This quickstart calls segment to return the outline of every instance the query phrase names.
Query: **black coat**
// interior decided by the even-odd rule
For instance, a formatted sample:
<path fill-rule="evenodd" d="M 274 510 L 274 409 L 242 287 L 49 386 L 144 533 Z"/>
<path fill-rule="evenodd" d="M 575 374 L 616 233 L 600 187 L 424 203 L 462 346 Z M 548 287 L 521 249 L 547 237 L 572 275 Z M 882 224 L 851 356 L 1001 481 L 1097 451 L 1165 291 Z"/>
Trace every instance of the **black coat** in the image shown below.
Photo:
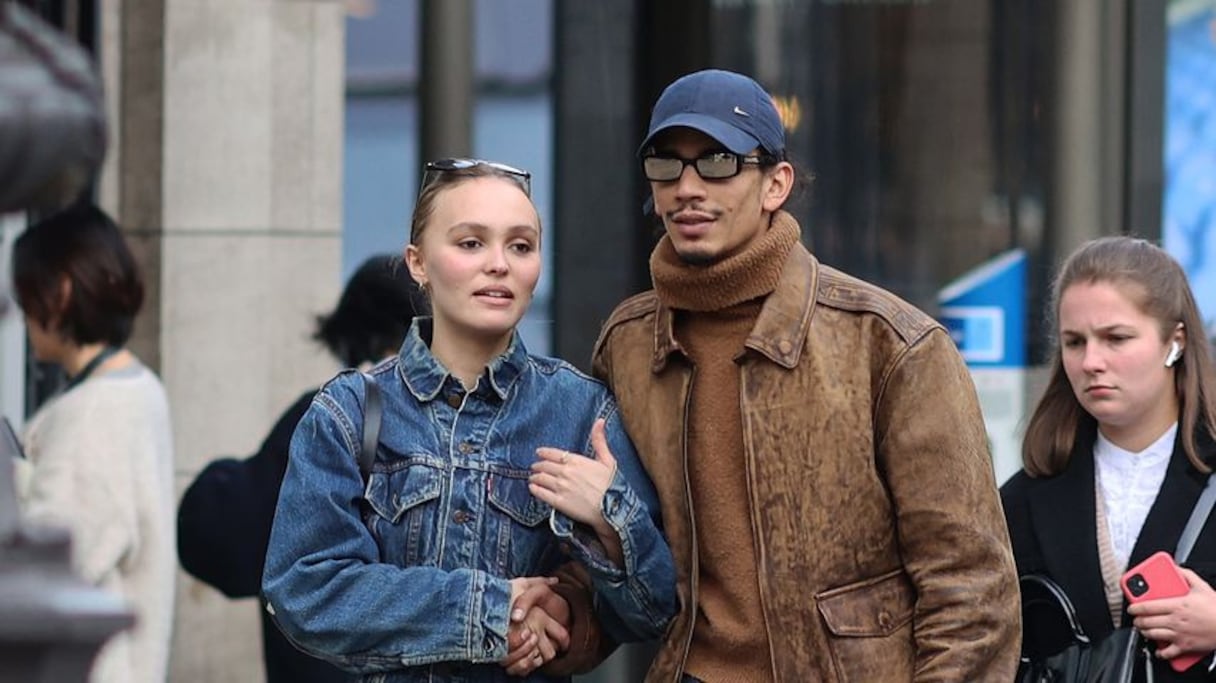
<path fill-rule="evenodd" d="M 1095 473 L 1092 452 L 1097 433 L 1091 428 L 1079 438 L 1065 471 L 1053 477 L 1033 478 L 1021 471 L 1000 488 L 1019 576 L 1035 572 L 1050 576 L 1063 588 L 1075 607 L 1083 631 L 1093 639 L 1100 639 L 1115 629 L 1107 605 L 1100 568 L 1096 529 Z M 1193 467 L 1177 441 L 1163 482 L 1130 556 L 1129 567 L 1140 562 L 1161 549 L 1173 554 L 1190 514 L 1206 483 L 1207 476 Z M 1185 565 L 1210 583 L 1216 584 L 1216 525 L 1208 519 Z M 1160 661 L 1155 668 L 1156 681 L 1209 680 L 1205 672 L 1211 657 L 1206 658 L 1182 676 Z M 1122 624 L 1130 626 L 1125 598 Z M 1216 451 L 1209 446 L 1207 459 L 1211 463 Z"/>
<path fill-rule="evenodd" d="M 300 397 L 278 420 L 256 454 L 244 460 L 225 458 L 209 463 L 185 492 L 178 511 L 177 542 L 180 561 L 187 572 L 233 598 L 260 596 L 263 565 L 280 487 L 287 464 L 290 440 L 297 424 L 311 403 L 314 389 Z M 351 675 L 299 651 L 286 640 L 264 609 L 260 609 L 262 624 L 263 650 L 268 683 L 336 683 L 351 680 Z"/>

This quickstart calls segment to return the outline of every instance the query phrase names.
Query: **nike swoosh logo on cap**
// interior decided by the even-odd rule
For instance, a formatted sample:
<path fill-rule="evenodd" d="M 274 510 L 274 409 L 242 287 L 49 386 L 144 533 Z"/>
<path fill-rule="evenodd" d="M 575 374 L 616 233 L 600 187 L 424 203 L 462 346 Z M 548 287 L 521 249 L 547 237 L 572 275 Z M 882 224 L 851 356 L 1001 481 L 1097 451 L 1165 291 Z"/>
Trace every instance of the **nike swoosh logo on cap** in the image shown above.
<path fill-rule="evenodd" d="M 750 118 L 750 114 L 743 110 L 738 106 L 736 105 L 733 110 L 734 114 Z"/>

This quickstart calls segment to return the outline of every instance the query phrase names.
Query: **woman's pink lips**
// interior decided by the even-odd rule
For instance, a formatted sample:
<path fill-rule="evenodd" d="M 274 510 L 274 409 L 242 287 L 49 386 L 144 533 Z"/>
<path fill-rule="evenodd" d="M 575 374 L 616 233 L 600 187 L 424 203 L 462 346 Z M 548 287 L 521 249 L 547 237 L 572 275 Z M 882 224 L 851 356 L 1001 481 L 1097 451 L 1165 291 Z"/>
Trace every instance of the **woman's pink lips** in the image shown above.
<path fill-rule="evenodd" d="M 476 298 L 492 305 L 503 306 L 510 304 L 515 298 L 513 294 L 509 290 L 496 288 L 489 288 L 475 291 L 474 294 Z"/>

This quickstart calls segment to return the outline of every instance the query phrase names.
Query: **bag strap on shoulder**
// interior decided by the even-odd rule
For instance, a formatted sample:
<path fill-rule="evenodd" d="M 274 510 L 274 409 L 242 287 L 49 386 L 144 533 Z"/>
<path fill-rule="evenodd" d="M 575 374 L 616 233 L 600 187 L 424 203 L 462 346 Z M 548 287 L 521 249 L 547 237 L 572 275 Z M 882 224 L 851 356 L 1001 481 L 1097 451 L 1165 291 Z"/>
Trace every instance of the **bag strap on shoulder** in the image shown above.
<path fill-rule="evenodd" d="M 362 443 L 358 464 L 365 486 L 370 477 L 378 443 L 383 411 L 383 402 L 380 389 L 374 378 L 368 372 L 360 372 L 364 381 L 364 411 Z"/>
<path fill-rule="evenodd" d="M 1216 474 L 1209 476 L 1205 487 L 1200 497 L 1193 508 L 1192 513 L 1180 537 L 1175 554 L 1175 562 L 1181 565 L 1185 562 L 1210 514 L 1213 507 L 1216 502 Z"/>

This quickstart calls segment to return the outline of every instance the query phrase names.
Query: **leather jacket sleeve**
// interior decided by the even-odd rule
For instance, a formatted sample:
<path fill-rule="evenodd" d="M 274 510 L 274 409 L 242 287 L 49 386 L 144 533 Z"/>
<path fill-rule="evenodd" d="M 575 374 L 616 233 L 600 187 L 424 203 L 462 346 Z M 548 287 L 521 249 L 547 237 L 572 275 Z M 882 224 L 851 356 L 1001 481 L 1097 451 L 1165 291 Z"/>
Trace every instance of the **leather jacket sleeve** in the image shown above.
<path fill-rule="evenodd" d="M 893 502 L 902 559 L 918 596 L 913 622 L 916 654 L 915 681 L 984 681 L 1011 680 L 1016 670 L 1021 633 L 1017 577 L 990 459 L 986 433 L 972 381 L 950 338 L 939 328 L 933 328 L 893 360 L 877 402 L 875 421 L 877 457 Z"/>
<path fill-rule="evenodd" d="M 571 562 L 559 568 L 555 574 L 559 581 L 552 589 L 566 600 L 570 607 L 571 621 L 569 625 L 570 643 L 568 650 L 546 664 L 540 671 L 551 676 L 567 676 L 591 671 L 612 653 L 618 645 L 602 629 L 594 611 L 592 582 L 588 571 L 577 562 Z"/>

